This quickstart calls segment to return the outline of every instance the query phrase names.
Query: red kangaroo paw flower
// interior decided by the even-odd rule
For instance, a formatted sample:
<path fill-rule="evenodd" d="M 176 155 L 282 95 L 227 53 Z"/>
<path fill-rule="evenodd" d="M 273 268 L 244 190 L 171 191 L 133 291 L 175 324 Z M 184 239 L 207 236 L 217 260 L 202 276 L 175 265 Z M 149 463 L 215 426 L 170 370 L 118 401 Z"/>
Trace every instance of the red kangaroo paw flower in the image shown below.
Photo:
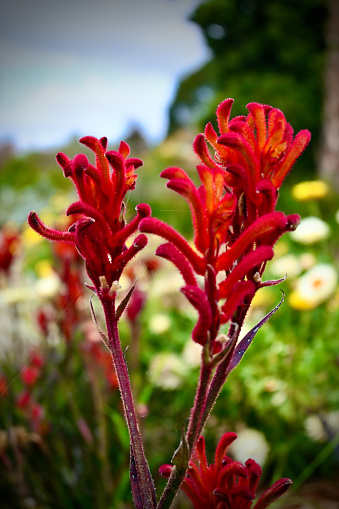
<path fill-rule="evenodd" d="M 227 323 L 231 319 L 233 314 L 239 306 L 243 304 L 245 298 L 251 299 L 254 295 L 256 288 L 254 284 L 250 281 L 241 281 L 234 289 L 229 296 L 228 299 L 222 307 L 221 309 L 222 313 L 221 318 L 221 323 Z"/>
<path fill-rule="evenodd" d="M 218 106 L 217 111 L 217 116 L 218 126 L 221 134 L 222 133 L 223 134 L 228 132 L 229 121 L 231 109 L 233 104 L 234 100 L 230 98 L 225 100 Z"/>
<path fill-rule="evenodd" d="M 281 212 L 273 212 L 259 218 L 243 232 L 233 245 L 225 252 L 221 254 L 217 262 L 217 270 L 229 270 L 234 262 L 259 238 L 263 235 L 273 230 L 280 233 L 285 227 L 287 223 L 287 217 Z"/>
<path fill-rule="evenodd" d="M 207 339 L 207 335 L 210 325 L 211 325 L 212 315 L 211 309 L 205 292 L 198 287 L 197 286 L 187 285 L 180 290 L 197 310 L 199 314 L 199 318 L 197 323 L 192 333 L 192 339 L 196 342 L 202 345 L 206 344 Z"/>
<path fill-rule="evenodd" d="M 311 135 L 308 130 L 303 130 L 298 133 L 296 137 L 284 158 L 275 170 L 272 180 L 273 185 L 277 188 L 279 188 L 288 173 L 298 157 L 299 157 L 306 147 L 310 141 Z"/>
<path fill-rule="evenodd" d="M 105 192 L 105 186 L 109 185 L 109 190 L 111 190 L 109 184 L 110 180 L 109 167 L 107 160 L 105 157 L 105 149 L 101 143 L 98 139 L 92 136 L 84 136 L 79 141 L 83 144 L 89 148 L 95 153 L 96 157 L 96 163 L 101 175 L 103 188 L 103 192 Z"/>
<path fill-rule="evenodd" d="M 228 297 L 233 289 L 237 282 L 244 278 L 245 275 L 256 267 L 260 267 L 261 264 L 273 258 L 274 253 L 272 248 L 268 246 L 259 246 L 256 250 L 251 252 L 247 254 L 231 272 L 224 281 L 221 282 L 219 288 L 219 299 L 223 299 Z"/>
<path fill-rule="evenodd" d="M 261 496 L 254 508 L 252 504 L 255 497 L 258 484 L 262 471 L 261 467 L 253 460 L 247 460 L 244 465 L 226 456 L 227 447 L 236 439 L 236 433 L 225 433 L 220 440 L 215 456 L 215 463 L 209 465 L 206 457 L 204 437 L 200 437 L 196 443 L 195 453 L 189 463 L 189 468 L 180 489 L 185 492 L 193 504 L 194 509 L 252 509 L 264 509 L 286 491 L 291 482 L 288 478 L 278 481 Z M 165 477 L 169 477 L 172 467 L 171 465 L 163 465 L 158 471 Z"/>
<path fill-rule="evenodd" d="M 169 167 L 161 172 L 160 175 L 161 178 L 173 179 L 174 178 L 185 178 L 189 179 L 188 175 L 185 171 L 180 168 L 176 167 Z"/>
<path fill-rule="evenodd" d="M 275 482 L 260 498 L 254 507 L 254 509 L 266 509 L 270 504 L 276 500 L 288 490 L 288 489 L 293 483 L 290 479 L 284 478 Z"/>
<path fill-rule="evenodd" d="M 35 211 L 31 211 L 28 216 L 28 222 L 32 229 L 42 236 L 50 240 L 56 241 L 69 242 L 75 243 L 75 234 L 71 232 L 64 232 L 47 227 L 44 223 L 40 220 Z"/>
<path fill-rule="evenodd" d="M 100 137 L 100 141 L 99 139 L 101 145 L 104 150 L 108 149 L 107 148 L 107 145 L 108 141 L 107 137 L 102 137 L 101 139 Z"/>
<path fill-rule="evenodd" d="M 111 236 L 111 232 L 106 221 L 101 212 L 93 208 L 92 206 L 82 202 L 75 202 L 69 206 L 66 212 L 67 216 L 74 214 L 83 214 L 88 217 L 93 219 L 99 223 L 103 231 L 104 235 L 109 237 Z"/>
<path fill-rule="evenodd" d="M 274 186 L 273 186 L 272 182 L 266 179 L 263 179 L 258 183 L 256 191 L 260 194 L 261 198 L 261 204 L 257 206 L 260 211 L 260 215 L 264 215 L 274 211 L 278 197 L 278 192 Z"/>
<path fill-rule="evenodd" d="M 153 233 L 167 240 L 175 245 L 186 257 L 193 267 L 197 274 L 204 275 L 206 268 L 205 260 L 199 256 L 189 245 L 185 238 L 182 236 L 174 229 L 162 221 L 152 217 L 142 219 L 139 225 L 139 231 L 146 233 Z"/>
<path fill-rule="evenodd" d="M 248 104 L 247 107 L 252 116 L 253 117 L 256 129 L 256 134 L 258 146 L 260 152 L 262 151 L 266 142 L 267 133 L 266 120 L 266 113 L 264 105 L 253 102 Z"/>
<path fill-rule="evenodd" d="M 135 209 L 137 211 L 137 215 L 133 219 L 116 234 L 114 238 L 114 244 L 119 245 L 126 241 L 130 235 L 132 235 L 137 229 L 141 220 L 142 219 L 151 215 L 151 208 L 147 203 L 143 203 L 136 206 Z"/>
<path fill-rule="evenodd" d="M 221 438 L 217 446 L 214 459 L 216 467 L 220 469 L 222 465 L 222 461 L 226 453 L 228 448 L 231 444 L 237 437 L 236 433 L 232 432 L 226 432 Z"/>
<path fill-rule="evenodd" d="M 226 485 L 232 488 L 234 483 L 235 477 L 236 476 L 246 479 L 248 478 L 247 468 L 241 463 L 237 461 L 232 461 L 221 468 L 220 473 L 218 477 L 218 485 Z"/>
<path fill-rule="evenodd" d="M 129 145 L 126 142 L 122 141 L 121 140 L 119 147 L 119 153 L 126 159 L 130 153 L 130 149 Z"/>
<path fill-rule="evenodd" d="M 141 250 L 147 245 L 148 240 L 146 235 L 140 234 L 136 238 L 130 248 L 127 249 L 124 253 L 120 255 L 115 259 L 113 261 L 112 267 L 112 271 L 117 273 L 116 279 L 118 280 L 124 268 L 129 261 Z"/>
<path fill-rule="evenodd" d="M 197 284 L 193 270 L 190 264 L 183 254 L 170 243 L 166 243 L 159 246 L 156 251 L 156 254 L 172 262 L 178 269 L 181 273 L 186 284 L 186 285 L 190 285 L 197 286 Z"/>
<path fill-rule="evenodd" d="M 98 139 L 87 135 L 79 141 L 94 151 L 96 164 L 90 164 L 86 156 L 82 154 L 76 155 L 73 161 L 60 152 L 57 156 L 57 161 L 62 168 L 66 177 L 71 177 L 77 189 L 80 199 L 68 208 L 67 215 L 78 214 L 83 214 L 84 217 L 72 225 L 68 232 L 62 232 L 47 228 L 33 211 L 28 219 L 30 225 L 40 234 L 51 240 L 74 243 L 80 254 L 85 259 L 87 272 L 93 283 L 98 294 L 101 290 L 101 283 L 102 277 L 110 285 L 119 278 L 127 262 L 141 249 L 145 246 L 147 241 L 144 235 L 138 237 L 128 250 L 125 242 L 129 236 L 137 230 L 140 220 L 150 215 L 152 209 L 146 204 L 141 204 L 136 207 L 137 215 L 130 223 L 126 224 L 122 213 L 123 207 L 123 200 L 127 191 L 133 187 L 137 176 L 133 174 L 135 167 L 142 166 L 142 160 L 135 158 L 127 158 L 130 151 L 128 145 L 124 142 L 120 143 L 119 152 L 111 151 L 106 154 L 107 138 Z M 114 170 L 110 170 L 110 164 Z"/>
<path fill-rule="evenodd" d="M 167 188 L 174 190 L 185 198 L 190 206 L 195 235 L 195 245 L 200 252 L 204 253 L 208 247 L 208 238 L 207 223 L 202 202 L 196 188 L 190 179 L 171 179 L 167 184 Z"/>
<path fill-rule="evenodd" d="M 204 134 L 206 138 L 212 146 L 213 147 L 215 147 L 217 143 L 218 135 L 216 131 L 215 131 L 211 122 L 208 122 L 205 127 L 204 132 Z"/>
<path fill-rule="evenodd" d="M 211 157 L 203 134 L 199 134 L 195 139 L 193 144 L 193 148 L 196 153 L 198 156 L 207 167 L 211 168 L 211 169 L 216 167 L 215 163 Z"/>
<path fill-rule="evenodd" d="M 58 153 L 56 156 L 56 159 L 58 163 L 64 171 L 64 176 L 67 177 L 71 175 L 72 171 L 72 162 L 66 155 L 62 153 Z"/>
<path fill-rule="evenodd" d="M 240 135 L 238 133 L 230 132 L 231 133 L 224 134 L 218 138 L 218 143 L 234 149 L 243 156 L 245 162 L 248 167 L 248 172 L 249 178 L 251 182 L 252 188 L 255 189 L 259 180 L 260 173 L 257 161 L 255 155 L 248 142 Z"/>

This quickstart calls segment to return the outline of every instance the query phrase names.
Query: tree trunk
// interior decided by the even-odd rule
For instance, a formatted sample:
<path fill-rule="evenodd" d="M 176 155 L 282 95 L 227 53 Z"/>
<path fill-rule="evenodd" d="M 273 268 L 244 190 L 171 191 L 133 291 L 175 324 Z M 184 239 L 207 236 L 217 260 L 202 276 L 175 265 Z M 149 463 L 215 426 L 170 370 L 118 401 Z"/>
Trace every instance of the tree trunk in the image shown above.
<path fill-rule="evenodd" d="M 322 140 L 319 157 L 319 176 L 330 183 L 339 192 L 339 0 L 328 0 L 329 14 L 326 38 L 327 40 L 327 58 L 325 82 L 324 114 Z"/>

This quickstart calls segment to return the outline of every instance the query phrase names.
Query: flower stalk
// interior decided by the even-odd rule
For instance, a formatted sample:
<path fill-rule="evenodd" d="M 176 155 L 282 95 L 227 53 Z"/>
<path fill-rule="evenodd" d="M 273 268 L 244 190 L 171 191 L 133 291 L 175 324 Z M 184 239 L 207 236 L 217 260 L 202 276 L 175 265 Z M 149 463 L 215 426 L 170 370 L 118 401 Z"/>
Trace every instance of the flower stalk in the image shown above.
<path fill-rule="evenodd" d="M 264 509 L 287 489 L 292 481 L 283 479 L 274 484 L 253 507 L 252 503 L 261 473 L 260 466 L 250 459 L 243 465 L 228 458 L 225 453 L 228 446 L 237 436 L 233 433 L 225 433 L 217 447 L 214 464 L 209 466 L 206 459 L 204 439 L 200 436 L 214 404 L 230 372 L 237 366 L 259 329 L 281 305 L 276 307 L 239 341 L 241 328 L 254 296 L 262 287 L 277 284 L 282 281 L 262 281 L 267 262 L 273 258 L 273 246 L 282 234 L 296 229 L 300 220 L 298 215 L 287 216 L 276 209 L 280 186 L 294 163 L 310 141 L 310 133 L 304 129 L 293 138 L 293 130 L 280 110 L 256 103 L 248 104 L 248 115 L 229 120 L 233 99 L 226 99 L 217 108 L 218 134 L 210 122 L 196 138 L 193 147 L 201 163 L 197 165 L 198 186 L 182 168 L 170 167 L 160 174 L 168 180 L 167 187 L 181 195 L 189 204 L 194 235 L 194 247 L 170 225 L 151 216 L 150 206 L 144 202 L 136 207 L 137 214 L 130 222 L 126 223 L 124 199 L 128 191 L 134 189 L 137 176 L 133 172 L 143 164 L 139 159 L 129 157 L 129 146 L 122 141 L 118 151 L 107 151 L 107 138 L 84 137 L 80 141 L 95 153 L 95 165 L 90 164 L 86 156 L 79 154 L 71 161 L 64 153 L 56 156 L 66 178 L 71 178 L 80 198 L 67 209 L 67 216 L 80 215 L 65 233 L 45 225 L 33 211 L 27 220 L 34 230 L 49 240 L 74 244 L 84 260 L 88 276 L 93 284 L 89 288 L 98 296 L 104 312 L 107 336 L 98 331 L 111 353 L 118 382 L 131 443 L 130 474 L 133 498 L 136 509 L 169 509 L 180 487 L 184 490 L 197 509 Z M 154 485 L 145 455 L 127 367 L 119 338 L 118 323 L 131 298 L 135 285 L 129 289 L 117 308 L 116 301 L 120 278 L 126 266 L 147 244 L 146 233 L 152 233 L 167 241 L 157 248 L 156 254 L 172 262 L 182 275 L 184 285 L 180 290 L 197 312 L 198 320 L 192 332 L 192 340 L 202 346 L 200 375 L 187 429 L 182 430 L 181 442 L 172 459 L 172 465 L 165 465 L 159 470 L 169 480 L 157 505 Z M 133 234 L 134 241 L 127 242 Z M 223 332 L 227 326 L 227 336 Z"/>
<path fill-rule="evenodd" d="M 146 458 L 133 399 L 127 366 L 122 350 L 118 331 L 117 322 L 115 318 L 115 310 L 114 301 L 101 300 L 105 316 L 105 320 L 107 329 L 107 344 L 112 355 L 113 363 L 115 368 L 124 409 L 124 413 L 128 428 L 130 437 L 131 447 L 138 485 L 143 488 L 139 490 L 140 502 L 141 509 L 154 509 L 156 504 L 155 489 Z"/>

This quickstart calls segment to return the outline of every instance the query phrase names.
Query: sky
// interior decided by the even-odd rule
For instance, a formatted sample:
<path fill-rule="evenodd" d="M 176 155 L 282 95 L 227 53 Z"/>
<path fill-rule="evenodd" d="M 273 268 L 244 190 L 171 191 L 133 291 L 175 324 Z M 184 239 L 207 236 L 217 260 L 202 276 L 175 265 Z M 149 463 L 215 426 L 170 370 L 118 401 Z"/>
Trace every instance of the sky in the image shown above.
<path fill-rule="evenodd" d="M 107 136 L 112 142 L 121 139 L 134 127 L 140 128 L 148 140 L 155 143 L 161 140 L 166 134 L 168 118 L 167 112 L 180 78 L 196 69 L 209 59 L 209 53 L 199 28 L 186 18 L 202 0 L 29 0 L 12 0 L 2 4 L 0 20 L 0 142 L 11 142 L 20 150 L 50 148 L 65 143 L 73 136 L 93 135 L 98 137 Z"/>

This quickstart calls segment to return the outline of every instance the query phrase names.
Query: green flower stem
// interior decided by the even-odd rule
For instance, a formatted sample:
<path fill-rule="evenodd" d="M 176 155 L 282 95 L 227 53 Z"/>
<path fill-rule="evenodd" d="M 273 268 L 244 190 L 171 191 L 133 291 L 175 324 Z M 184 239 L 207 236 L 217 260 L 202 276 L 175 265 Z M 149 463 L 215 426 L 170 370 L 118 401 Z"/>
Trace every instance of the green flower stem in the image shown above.
<path fill-rule="evenodd" d="M 115 306 L 113 301 L 102 299 L 101 302 L 104 310 L 108 339 L 108 346 L 111 352 L 123 403 L 125 417 L 129 432 L 131 445 L 134 456 L 136 474 L 138 481 L 142 506 L 143 509 L 154 509 L 156 504 L 154 483 L 150 474 L 149 467 L 145 455 L 137 418 L 128 372 L 126 364 L 121 347 L 115 313 Z"/>
<path fill-rule="evenodd" d="M 180 486 L 184 479 L 186 474 L 187 468 L 182 467 L 178 466 L 174 466 L 172 469 L 171 474 L 168 480 L 167 484 L 161 497 L 155 509 L 168 509 L 170 508 L 175 497 L 179 490 Z"/>
<path fill-rule="evenodd" d="M 212 369 L 210 365 L 205 365 L 203 361 L 200 372 L 199 382 L 197 387 L 195 399 L 190 418 L 186 437 L 188 448 L 188 457 L 183 459 L 183 465 L 174 465 L 170 477 L 163 493 L 160 499 L 156 509 L 169 509 L 185 477 L 187 471 L 189 460 L 194 450 L 195 445 L 200 433 L 200 424 L 204 411 L 206 401 L 206 397 L 212 372 Z"/>

